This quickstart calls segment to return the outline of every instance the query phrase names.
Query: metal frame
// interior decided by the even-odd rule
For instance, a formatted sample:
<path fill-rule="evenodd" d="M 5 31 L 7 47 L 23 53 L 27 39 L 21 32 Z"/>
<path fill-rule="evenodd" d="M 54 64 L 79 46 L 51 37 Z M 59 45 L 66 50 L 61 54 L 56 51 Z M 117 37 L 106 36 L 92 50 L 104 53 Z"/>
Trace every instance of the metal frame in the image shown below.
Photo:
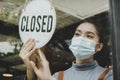
<path fill-rule="evenodd" d="M 112 32 L 111 30 L 112 34 L 111 38 L 112 42 L 112 50 L 113 58 L 112 56 L 113 62 L 113 70 L 114 80 L 120 80 L 120 0 L 109 0 L 110 2 L 110 14 L 111 22 L 111 26 L 112 30 L 111 28 Z"/>

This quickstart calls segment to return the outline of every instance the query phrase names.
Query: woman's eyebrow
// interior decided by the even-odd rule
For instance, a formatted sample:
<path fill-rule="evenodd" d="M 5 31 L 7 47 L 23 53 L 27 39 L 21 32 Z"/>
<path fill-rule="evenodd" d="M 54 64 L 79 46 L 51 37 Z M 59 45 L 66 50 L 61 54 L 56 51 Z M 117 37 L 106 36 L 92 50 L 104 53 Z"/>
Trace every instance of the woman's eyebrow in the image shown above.
<path fill-rule="evenodd" d="M 76 32 L 81 32 L 81 30 L 77 29 Z"/>
<path fill-rule="evenodd" d="M 90 34 L 96 35 L 94 32 L 88 31 L 85 33 Z"/>

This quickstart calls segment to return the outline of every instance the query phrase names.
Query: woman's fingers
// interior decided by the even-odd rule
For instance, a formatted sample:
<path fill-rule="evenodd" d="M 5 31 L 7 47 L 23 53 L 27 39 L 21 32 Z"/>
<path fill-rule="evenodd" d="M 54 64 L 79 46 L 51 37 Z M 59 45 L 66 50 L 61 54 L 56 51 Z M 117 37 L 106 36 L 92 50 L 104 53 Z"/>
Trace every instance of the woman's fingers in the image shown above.
<path fill-rule="evenodd" d="M 32 49 L 35 45 L 35 40 L 34 39 L 30 39 L 30 41 L 29 39 L 26 45 L 26 42 L 23 49 L 28 50 L 28 51 Z"/>
<path fill-rule="evenodd" d="M 21 52 L 20 53 L 27 55 L 32 55 L 28 53 L 33 53 L 31 52 L 35 51 L 35 47 L 34 49 L 35 45 L 35 40 L 31 38 L 29 39 L 28 39 L 26 43 L 25 43 L 21 49 Z"/>
<path fill-rule="evenodd" d="M 38 70 L 34 62 L 32 61 L 30 61 L 30 63 L 32 67 L 35 72 Z"/>
<path fill-rule="evenodd" d="M 39 73 L 41 73 L 40 68 L 39 70 L 33 61 L 30 61 L 30 63 L 33 69 L 37 76 L 38 75 L 43 75 Z"/>
<path fill-rule="evenodd" d="M 36 48 L 35 47 L 29 52 L 28 56 L 30 56 L 35 52 Z"/>
<path fill-rule="evenodd" d="M 40 72 L 33 61 L 30 61 L 30 63 L 33 70 L 33 69 L 36 75 L 38 76 L 38 74 Z M 41 75 L 40 73 L 39 75 Z M 38 71 L 39 71 L 39 72 Z"/>
<path fill-rule="evenodd" d="M 43 52 L 39 49 L 37 49 L 37 52 L 42 61 L 46 61 L 46 58 Z"/>
<path fill-rule="evenodd" d="M 30 57 L 35 51 L 36 50 L 35 45 L 35 40 L 31 38 L 29 39 L 28 39 L 26 43 L 25 43 L 21 49 L 20 54 L 19 55 L 24 62 L 28 61 Z"/>
<path fill-rule="evenodd" d="M 35 39 L 31 38 L 29 38 L 23 45 L 21 49 L 27 49 L 29 46 L 34 45 L 35 45 Z"/>
<path fill-rule="evenodd" d="M 32 50 L 28 51 L 24 49 L 21 50 L 19 55 L 26 56 L 30 57 L 29 56 L 33 53 L 34 53 L 35 49 L 36 50 L 35 46 Z"/>
<path fill-rule="evenodd" d="M 24 49 L 28 51 L 29 51 L 34 48 L 36 43 L 35 44 L 35 40 L 31 41 L 29 44 L 25 45 L 28 46 Z"/>
<path fill-rule="evenodd" d="M 42 62 L 41 64 L 42 61 L 39 56 L 39 55 L 36 54 L 36 64 L 37 68 L 43 67 L 42 66 Z"/>
<path fill-rule="evenodd" d="M 26 44 L 30 43 L 28 42 L 31 41 L 32 38 L 29 38 L 26 42 L 26 43 L 24 43 L 21 49 L 23 49 L 26 45 Z"/>
<path fill-rule="evenodd" d="M 37 53 L 39 56 L 39 57 L 41 60 L 40 64 L 42 64 L 42 66 L 47 67 L 49 66 L 49 63 L 46 58 L 43 52 L 39 49 L 38 48 Z"/>
<path fill-rule="evenodd" d="M 49 70 L 48 62 L 43 52 L 39 49 L 39 51 L 37 48 L 36 53 L 37 51 L 36 57 L 37 63 L 36 63 L 32 61 L 30 61 L 31 66 L 37 76 L 38 79 L 43 80 L 50 80 L 51 79 L 52 80 L 51 75 L 50 68 Z"/>

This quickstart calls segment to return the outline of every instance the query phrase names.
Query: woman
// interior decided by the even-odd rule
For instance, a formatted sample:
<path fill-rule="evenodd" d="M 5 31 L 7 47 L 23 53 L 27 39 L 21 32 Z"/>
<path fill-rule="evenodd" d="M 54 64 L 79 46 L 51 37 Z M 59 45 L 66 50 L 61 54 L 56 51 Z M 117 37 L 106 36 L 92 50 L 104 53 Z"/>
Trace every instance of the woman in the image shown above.
<path fill-rule="evenodd" d="M 106 73 L 106 68 L 104 68 L 98 65 L 97 61 L 94 60 L 94 54 L 97 54 L 97 52 L 101 51 L 104 46 L 102 38 L 103 38 L 102 35 L 100 27 L 95 23 L 94 23 L 91 21 L 83 21 L 77 28 L 72 39 L 71 44 L 69 47 L 69 48 L 72 52 L 76 59 L 73 63 L 72 67 L 66 70 L 61 74 L 63 74 L 62 79 L 65 80 L 99 80 L 100 77 L 101 79 L 101 74 L 102 76 L 105 71 Z M 59 77 L 60 79 L 60 74 L 58 73 L 56 73 L 52 76 L 49 68 L 49 64 L 45 57 L 43 52 L 39 49 L 36 49 L 34 48 L 35 44 L 35 40 L 33 39 L 29 39 L 23 46 L 19 54 L 21 58 L 24 62 L 27 68 L 27 80 L 33 80 L 34 74 L 35 74 L 38 80 L 58 80 Z M 106 75 L 103 76 L 104 80 L 113 80 L 113 77 L 111 69 L 110 71 L 108 70 Z M 36 60 L 30 59 L 31 55 L 34 55 L 34 59 Z"/>

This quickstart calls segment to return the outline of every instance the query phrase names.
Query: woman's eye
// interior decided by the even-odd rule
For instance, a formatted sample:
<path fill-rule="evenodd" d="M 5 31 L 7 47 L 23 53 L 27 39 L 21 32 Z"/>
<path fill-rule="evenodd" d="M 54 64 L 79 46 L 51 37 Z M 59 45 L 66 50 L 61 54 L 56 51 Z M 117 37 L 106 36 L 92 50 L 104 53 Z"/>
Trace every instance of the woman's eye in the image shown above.
<path fill-rule="evenodd" d="M 81 35 L 78 33 L 73 34 L 76 36 L 77 36 Z"/>
<path fill-rule="evenodd" d="M 87 38 L 92 39 L 95 37 L 91 35 L 87 35 Z"/>

